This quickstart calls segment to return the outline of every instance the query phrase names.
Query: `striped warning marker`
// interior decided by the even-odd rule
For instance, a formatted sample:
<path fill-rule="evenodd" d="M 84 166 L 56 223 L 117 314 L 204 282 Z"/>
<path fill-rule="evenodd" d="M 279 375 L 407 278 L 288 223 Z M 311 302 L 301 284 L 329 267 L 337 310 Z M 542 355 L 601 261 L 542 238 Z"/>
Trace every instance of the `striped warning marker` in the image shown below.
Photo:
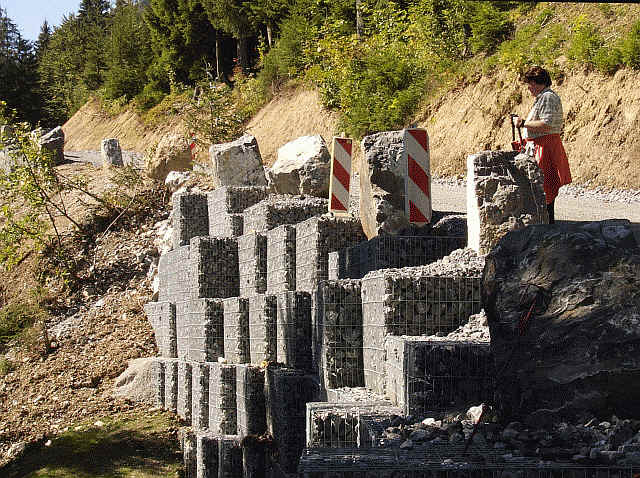
<path fill-rule="evenodd" d="M 196 144 L 196 140 L 195 133 L 191 133 L 191 140 L 189 146 L 190 152 L 191 150 L 191 155 L 192 159 L 194 158 L 195 154 L 194 155 L 194 151 Z"/>
<path fill-rule="evenodd" d="M 352 138 L 346 138 L 334 137 L 332 150 L 330 179 L 329 192 L 329 212 L 336 214 L 348 214 L 351 169 L 352 147 Z"/>
<path fill-rule="evenodd" d="M 407 166 L 407 175 L 405 180 L 406 212 L 410 223 L 421 225 L 430 223 L 432 215 L 431 193 L 430 188 L 431 184 L 429 146 L 428 136 L 426 130 L 418 128 L 404 129 L 404 137 L 403 160 Z"/>

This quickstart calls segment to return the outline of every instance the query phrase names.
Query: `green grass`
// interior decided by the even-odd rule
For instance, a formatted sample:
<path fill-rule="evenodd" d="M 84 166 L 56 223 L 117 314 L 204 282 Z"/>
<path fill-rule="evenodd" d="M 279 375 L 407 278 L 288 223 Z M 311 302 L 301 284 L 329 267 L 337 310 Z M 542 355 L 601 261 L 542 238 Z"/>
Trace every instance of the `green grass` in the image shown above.
<path fill-rule="evenodd" d="M 18 460 L 0 470 L 0 476 L 8 478 L 33 478 L 37 477 L 58 478 L 82 478 L 86 477 L 103 478 L 174 478 L 180 476 L 182 468 L 182 457 L 178 448 L 178 442 L 171 430 L 176 428 L 176 424 L 169 414 L 164 413 L 155 415 L 111 419 L 103 417 L 104 427 L 93 426 L 97 419 L 76 426 L 54 438 L 50 446 L 41 445 L 30 449 Z"/>

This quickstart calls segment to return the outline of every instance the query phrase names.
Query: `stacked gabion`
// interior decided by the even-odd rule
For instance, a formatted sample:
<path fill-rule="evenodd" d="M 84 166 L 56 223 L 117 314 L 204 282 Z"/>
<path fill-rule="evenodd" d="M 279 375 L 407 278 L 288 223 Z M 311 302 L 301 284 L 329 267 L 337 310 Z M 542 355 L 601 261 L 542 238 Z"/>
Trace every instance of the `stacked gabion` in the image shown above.
<path fill-rule="evenodd" d="M 364 386 L 364 368 L 362 350 L 362 312 L 361 289 L 360 281 L 355 280 L 323 281 L 321 288 L 323 296 L 322 351 L 322 368 L 325 388 L 354 387 Z"/>
<path fill-rule="evenodd" d="M 175 194 L 172 199 L 173 248 L 177 248 L 182 246 L 189 245 L 191 238 L 199 236 L 205 236 L 209 235 L 209 225 L 208 202 L 207 195 L 202 193 L 183 193 L 181 194 Z"/>
<path fill-rule="evenodd" d="M 429 411 L 451 408 L 464 408 L 474 404 L 492 400 L 495 387 L 493 361 L 488 341 L 463 341 L 439 340 L 435 337 L 400 337 L 388 336 L 385 343 L 386 359 L 386 393 L 393 403 L 401 407 L 407 415 L 423 414 Z"/>
<path fill-rule="evenodd" d="M 224 300 L 224 356 L 227 361 L 231 363 L 247 363 L 250 361 L 249 352 L 249 314 L 248 299 L 244 298 L 235 297 Z"/>
<path fill-rule="evenodd" d="M 178 357 L 201 362 L 214 361 L 224 356 L 224 308 L 222 299 L 193 299 L 176 303 L 176 328 Z"/>
<path fill-rule="evenodd" d="M 311 342 L 311 297 L 309 293 L 294 291 L 277 294 L 277 361 L 291 368 L 303 370 L 311 370 L 312 365 Z"/>
<path fill-rule="evenodd" d="M 204 430 L 209 428 L 209 399 L 210 371 L 209 364 L 205 363 L 192 363 L 192 425 L 195 430 Z"/>
<path fill-rule="evenodd" d="M 272 294 L 286 291 L 295 290 L 296 286 L 296 228 L 292 225 L 282 225 L 267 232 L 267 293 Z"/>
<path fill-rule="evenodd" d="M 263 368 L 248 364 L 243 365 L 238 365 L 236 369 L 236 393 L 237 415 L 237 424 L 238 434 L 243 437 L 250 435 L 262 435 L 266 430 L 266 404 L 264 392 L 264 385 L 265 381 Z"/>
<path fill-rule="evenodd" d="M 236 366 L 230 364 L 210 363 L 209 400 L 209 429 L 214 433 L 232 435 L 237 433 L 236 381 Z"/>
<path fill-rule="evenodd" d="M 358 243 L 365 239 L 360 222 L 352 218 L 338 218 L 326 215 L 319 217 L 314 217 L 296 225 L 296 289 L 312 293 L 316 290 L 320 282 L 328 279 L 328 256 L 330 252 L 336 251 Z"/>
<path fill-rule="evenodd" d="M 175 249 L 164 254 L 160 257 L 158 268 L 159 285 L 158 302 L 170 302 L 174 303 L 192 295 L 191 287 L 192 283 L 191 274 L 190 246 L 184 246 Z"/>
<path fill-rule="evenodd" d="M 265 235 L 257 233 L 249 233 L 238 237 L 238 257 L 239 279 L 240 283 L 239 288 L 240 297 L 250 297 L 255 294 L 261 294 L 265 292 L 267 287 L 267 239 Z"/>
<path fill-rule="evenodd" d="M 267 195 L 267 188 L 263 187 L 250 187 L 229 186 L 219 188 L 208 194 L 209 231 L 209 235 L 223 237 L 234 237 L 242 235 L 243 231 L 243 219 L 242 212 L 249 207 L 264 199 Z"/>
<path fill-rule="evenodd" d="M 384 393 L 384 340 L 386 335 L 422 335 L 447 334 L 468 320 L 471 315 L 479 313 L 481 309 L 480 294 L 480 278 L 483 262 L 474 252 L 467 249 L 458 251 L 428 266 L 398 269 L 389 269 L 369 273 L 362 281 L 363 325 L 363 351 L 365 367 L 365 385 L 378 393 Z"/>
<path fill-rule="evenodd" d="M 178 361 L 178 382 L 177 405 L 177 415 L 188 423 L 191 423 L 192 415 L 192 367 L 191 363 L 184 361 Z"/>
<path fill-rule="evenodd" d="M 317 399 L 319 390 L 317 382 L 314 376 L 298 370 L 279 368 L 271 366 L 267 369 L 265 378 L 267 427 L 268 431 L 274 438 L 281 468 L 287 473 L 296 473 L 299 458 L 305 445 L 305 426 L 306 404 Z"/>
<path fill-rule="evenodd" d="M 175 305 L 169 302 L 151 302 L 144 305 L 144 310 L 153 328 L 159 355 L 161 357 L 177 357 L 176 319 L 176 310 Z"/>
<path fill-rule="evenodd" d="M 277 355 L 277 301 L 276 296 L 260 294 L 249 298 L 249 323 L 250 363 L 259 364 L 265 361 L 276 361 Z"/>
<path fill-rule="evenodd" d="M 251 232 L 265 232 L 281 225 L 286 224 L 296 224 L 310 218 L 327 212 L 327 200 L 313 197 L 282 195 L 272 195 L 248 208 L 244 212 L 244 234 Z"/>
<path fill-rule="evenodd" d="M 218 298 L 237 297 L 239 293 L 238 251 L 237 240 L 233 238 L 198 237 L 191 239 L 190 252 L 191 269 L 190 274 L 191 283 L 189 290 L 191 298 Z"/>

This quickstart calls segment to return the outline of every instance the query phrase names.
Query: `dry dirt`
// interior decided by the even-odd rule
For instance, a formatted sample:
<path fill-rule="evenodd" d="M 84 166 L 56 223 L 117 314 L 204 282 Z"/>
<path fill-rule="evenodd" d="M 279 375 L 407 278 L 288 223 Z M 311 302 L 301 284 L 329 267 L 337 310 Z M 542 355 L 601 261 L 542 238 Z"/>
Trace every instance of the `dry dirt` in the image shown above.
<path fill-rule="evenodd" d="M 13 370 L 0 379 L 0 468 L 10 457 L 5 453 L 16 443 L 44 442 L 48 438 L 81 421 L 133 410 L 140 406 L 111 396 L 114 379 L 126 368 L 128 359 L 152 356 L 157 353 L 153 331 L 142 309 L 151 296 L 149 281 L 146 277 L 150 260 L 158 253 L 153 244 L 155 236 L 154 224 L 169 214 L 162 200 L 163 191 L 149 187 L 138 192 L 144 206 L 127 211 L 114 222 L 110 218 L 95 224 L 95 232 L 88 237 L 69 239 L 68 250 L 74 254 L 75 278 L 66 288 L 64 281 L 55 278 L 48 283 L 49 292 L 44 301 L 50 313 L 47 323 L 51 345 L 51 353 L 44 353 L 44 340 L 40 328 L 35 328 L 0 357 L 10 363 Z M 43 257 L 33 254 L 16 269 L 0 274 L 1 282 L 35 287 L 34 276 Z M 65 174 L 82 174 L 90 178 L 92 192 L 103 190 L 110 185 L 102 170 L 78 163 L 60 167 Z M 84 214 L 80 203 L 68 198 L 76 219 Z M 12 286 L 13 296 L 18 291 Z"/>
<path fill-rule="evenodd" d="M 569 157 L 574 182 L 595 186 L 640 189 L 640 101 L 640 72 L 623 70 L 610 77 L 594 73 L 576 72 L 551 87 L 562 97 L 565 117 L 564 143 Z M 489 77 L 483 77 L 474 83 L 461 86 L 442 98 L 422 115 L 419 124 L 427 129 L 430 135 L 432 169 L 441 176 L 452 176 L 464 174 L 467 154 L 486 149 L 510 149 L 511 133 L 509 113 L 527 114 L 533 101 L 523 84 L 517 82 L 515 75 L 503 73 Z"/>
<path fill-rule="evenodd" d="M 571 73 L 553 86 L 563 100 L 565 119 L 564 139 L 575 182 L 588 185 L 640 189 L 640 87 L 640 72 L 622 69 L 612 77 L 579 71 Z M 504 72 L 495 75 L 479 77 L 476 81 L 460 85 L 434 102 L 416 118 L 420 126 L 425 127 L 430 135 L 432 171 L 442 176 L 460 176 L 465 174 L 467 155 L 484 149 L 509 149 L 511 140 L 509 113 L 527 114 L 532 102 L 525 86 L 518 82 L 514 74 Z M 321 107 L 317 91 L 300 87 L 287 89 L 265 106 L 247 125 L 247 130 L 256 136 L 265 162 L 268 166 L 275 162 L 278 147 L 302 135 L 321 134 L 327 141 L 338 132 L 339 114 Z M 173 117 L 164 125 L 155 129 L 144 125 L 135 113 L 127 111 L 113 118 L 100 111 L 98 101 L 91 100 L 63 126 L 67 139 L 65 148 L 70 151 L 99 149 L 101 138 L 118 136 L 124 149 L 143 152 L 167 131 L 181 128 L 179 119 Z M 358 163 L 360 152 L 356 148 L 354 160 Z"/>

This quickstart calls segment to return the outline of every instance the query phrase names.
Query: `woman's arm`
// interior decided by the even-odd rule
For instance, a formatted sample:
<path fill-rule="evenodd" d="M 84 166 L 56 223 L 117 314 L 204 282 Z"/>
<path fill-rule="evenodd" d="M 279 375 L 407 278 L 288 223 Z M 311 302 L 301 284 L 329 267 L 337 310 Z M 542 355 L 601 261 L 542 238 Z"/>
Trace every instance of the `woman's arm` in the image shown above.
<path fill-rule="evenodd" d="M 536 120 L 526 121 L 522 118 L 519 118 L 516 124 L 517 127 L 521 127 L 524 126 L 529 131 L 536 133 L 547 133 L 551 131 L 551 125 L 546 123 L 544 120 Z"/>

